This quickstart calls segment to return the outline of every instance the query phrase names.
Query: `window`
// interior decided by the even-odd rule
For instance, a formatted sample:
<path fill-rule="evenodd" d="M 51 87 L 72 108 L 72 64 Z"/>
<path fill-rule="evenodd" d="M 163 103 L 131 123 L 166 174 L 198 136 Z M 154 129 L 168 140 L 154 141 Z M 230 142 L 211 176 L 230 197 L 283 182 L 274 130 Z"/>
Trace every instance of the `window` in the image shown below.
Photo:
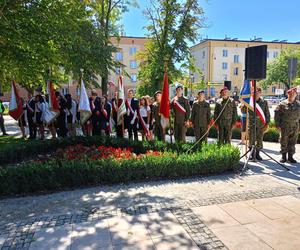
<path fill-rule="evenodd" d="M 223 50 L 223 57 L 228 57 L 228 50 Z"/>
<path fill-rule="evenodd" d="M 239 72 L 239 68 L 237 67 L 235 67 L 234 70 L 234 75 L 236 75 L 237 76 Z"/>
<path fill-rule="evenodd" d="M 205 56 L 205 51 L 203 51 L 202 53 L 202 57 L 204 60 Z"/>
<path fill-rule="evenodd" d="M 275 93 L 276 91 L 276 87 L 274 86 L 272 86 L 272 93 Z"/>
<path fill-rule="evenodd" d="M 137 51 L 136 47 L 131 47 L 130 50 L 130 55 L 135 55 Z"/>
<path fill-rule="evenodd" d="M 137 76 L 138 75 L 134 74 L 132 75 L 131 76 L 131 81 L 133 82 L 137 82 Z"/>
<path fill-rule="evenodd" d="M 239 63 L 239 55 L 234 55 L 234 63 Z"/>
<path fill-rule="evenodd" d="M 227 74 L 224 74 L 223 76 L 223 80 L 226 81 L 228 80 Z"/>
<path fill-rule="evenodd" d="M 130 68 L 132 69 L 136 69 L 137 68 L 137 64 L 136 60 L 131 60 L 130 63 Z"/>
<path fill-rule="evenodd" d="M 226 70 L 228 67 L 228 63 L 227 62 L 223 62 L 222 65 L 222 69 Z"/>
<path fill-rule="evenodd" d="M 278 57 L 278 52 L 276 50 L 273 54 L 273 57 L 276 58 Z"/>
<path fill-rule="evenodd" d="M 117 74 L 121 74 L 121 68 L 120 67 L 116 67 L 116 69 L 115 73 Z"/>
<path fill-rule="evenodd" d="M 116 60 L 118 61 L 122 61 L 123 60 L 123 56 L 122 52 L 117 52 L 116 55 Z"/>

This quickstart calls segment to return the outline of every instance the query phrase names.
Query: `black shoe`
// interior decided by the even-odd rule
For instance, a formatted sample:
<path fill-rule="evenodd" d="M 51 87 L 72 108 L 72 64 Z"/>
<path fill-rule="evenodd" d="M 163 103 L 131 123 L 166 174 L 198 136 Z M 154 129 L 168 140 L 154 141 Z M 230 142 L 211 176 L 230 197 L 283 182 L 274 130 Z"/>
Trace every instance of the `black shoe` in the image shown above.
<path fill-rule="evenodd" d="M 262 161 L 263 160 L 259 153 L 259 151 L 257 151 L 256 154 L 256 159 L 260 161 Z"/>
<path fill-rule="evenodd" d="M 288 158 L 288 162 L 293 163 L 297 163 L 297 161 L 292 157 L 294 156 L 289 154 Z"/>
<path fill-rule="evenodd" d="M 285 163 L 287 161 L 286 154 L 287 153 L 283 153 L 282 156 L 282 158 L 280 160 L 281 163 Z"/>

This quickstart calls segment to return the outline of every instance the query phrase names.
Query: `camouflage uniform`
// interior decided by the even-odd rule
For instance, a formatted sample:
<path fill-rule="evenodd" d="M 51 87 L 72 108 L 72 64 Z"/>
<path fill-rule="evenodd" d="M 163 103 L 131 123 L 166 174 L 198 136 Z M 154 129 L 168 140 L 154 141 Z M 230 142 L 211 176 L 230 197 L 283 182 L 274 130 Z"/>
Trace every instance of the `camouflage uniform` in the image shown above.
<path fill-rule="evenodd" d="M 161 125 L 161 117 L 159 113 L 160 105 L 160 103 L 156 102 L 154 103 L 153 104 L 153 116 L 155 120 L 154 127 L 154 134 L 159 141 L 164 141 L 165 138 L 164 137 L 163 129 Z"/>
<path fill-rule="evenodd" d="M 231 139 L 231 133 L 232 128 L 235 124 L 237 119 L 237 108 L 235 102 L 232 98 L 226 99 L 222 98 L 218 99 L 215 106 L 214 115 L 214 120 L 216 120 L 219 115 L 220 115 L 219 119 L 215 122 L 218 127 L 218 142 L 219 144 L 230 143 Z M 221 115 L 220 114 L 223 108 L 224 108 L 224 109 Z M 227 102 L 225 109 L 224 107 Z"/>
<path fill-rule="evenodd" d="M 198 101 L 195 101 L 192 107 L 192 112 L 191 119 L 193 124 L 195 136 L 197 141 L 205 134 L 208 128 L 208 126 L 210 122 L 210 107 L 209 103 L 205 101 L 201 101 L 197 100 Z M 207 135 L 200 141 L 205 142 L 207 141 Z"/>
<path fill-rule="evenodd" d="M 174 103 L 174 99 L 172 100 L 170 105 L 174 112 L 174 135 L 176 142 L 185 142 L 186 130 L 186 126 L 183 124 L 189 119 L 190 115 L 190 106 L 187 99 L 186 98 L 182 96 L 177 99 L 177 101 L 186 111 L 186 113 L 184 114 L 175 108 Z"/>
<path fill-rule="evenodd" d="M 256 136 L 255 141 L 253 137 L 254 133 L 254 112 L 251 110 L 249 110 L 249 141 L 250 145 L 254 145 L 256 140 L 256 146 L 257 150 L 259 150 L 263 148 L 263 137 L 265 130 L 266 127 L 265 126 L 258 115 L 256 115 Z M 256 105 L 259 105 L 261 108 L 265 116 L 266 122 L 266 126 L 270 121 L 270 115 L 267 101 L 266 101 L 261 98 L 260 98 L 256 101 Z"/>
<path fill-rule="evenodd" d="M 288 153 L 290 158 L 294 153 L 295 155 L 295 145 L 297 142 L 298 133 L 299 129 L 300 115 L 300 102 L 296 100 L 292 103 L 289 103 L 288 100 L 283 100 L 278 106 L 275 111 L 275 125 L 281 129 L 281 137 L 280 141 L 281 145 L 281 153 L 284 154 Z"/>

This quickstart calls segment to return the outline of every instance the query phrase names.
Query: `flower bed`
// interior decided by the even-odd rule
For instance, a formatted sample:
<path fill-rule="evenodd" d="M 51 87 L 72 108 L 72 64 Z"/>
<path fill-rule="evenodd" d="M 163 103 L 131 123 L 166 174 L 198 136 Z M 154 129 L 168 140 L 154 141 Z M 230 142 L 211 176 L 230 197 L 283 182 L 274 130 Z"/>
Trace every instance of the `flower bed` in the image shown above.
<path fill-rule="evenodd" d="M 53 190 L 61 190 L 83 186 L 118 183 L 126 183 L 132 181 L 136 181 L 156 179 L 182 178 L 197 175 L 217 174 L 233 169 L 239 162 L 239 158 L 240 154 L 238 149 L 229 145 L 219 146 L 212 144 L 203 145 L 200 150 L 189 154 L 185 153 L 187 148 L 191 145 L 179 144 L 174 144 L 170 145 L 162 143 L 147 143 L 143 144 L 126 141 L 119 141 L 119 146 L 114 145 L 117 141 L 108 139 L 102 141 L 102 145 L 94 146 L 94 144 L 76 144 L 72 146 L 61 147 L 49 156 L 40 160 L 33 160 L 29 162 L 15 166 L 0 167 L 0 195 L 24 194 L 29 193 Z"/>

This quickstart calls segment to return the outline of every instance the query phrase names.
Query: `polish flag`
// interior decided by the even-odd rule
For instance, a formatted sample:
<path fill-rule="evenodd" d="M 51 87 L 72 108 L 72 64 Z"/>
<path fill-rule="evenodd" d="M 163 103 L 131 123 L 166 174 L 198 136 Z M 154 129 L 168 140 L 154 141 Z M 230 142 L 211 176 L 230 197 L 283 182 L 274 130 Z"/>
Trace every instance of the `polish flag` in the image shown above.
<path fill-rule="evenodd" d="M 15 120 L 19 120 L 23 113 L 23 105 L 20 97 L 19 96 L 18 91 L 16 87 L 15 81 L 13 81 L 12 84 L 11 96 L 9 106 L 9 115 L 15 119 Z"/>
<path fill-rule="evenodd" d="M 164 74 L 164 81 L 163 85 L 162 96 L 161 100 L 159 113 L 161 114 L 161 124 L 164 129 L 168 126 L 169 122 L 170 114 L 170 108 L 169 93 L 168 76 L 166 71 Z"/>

